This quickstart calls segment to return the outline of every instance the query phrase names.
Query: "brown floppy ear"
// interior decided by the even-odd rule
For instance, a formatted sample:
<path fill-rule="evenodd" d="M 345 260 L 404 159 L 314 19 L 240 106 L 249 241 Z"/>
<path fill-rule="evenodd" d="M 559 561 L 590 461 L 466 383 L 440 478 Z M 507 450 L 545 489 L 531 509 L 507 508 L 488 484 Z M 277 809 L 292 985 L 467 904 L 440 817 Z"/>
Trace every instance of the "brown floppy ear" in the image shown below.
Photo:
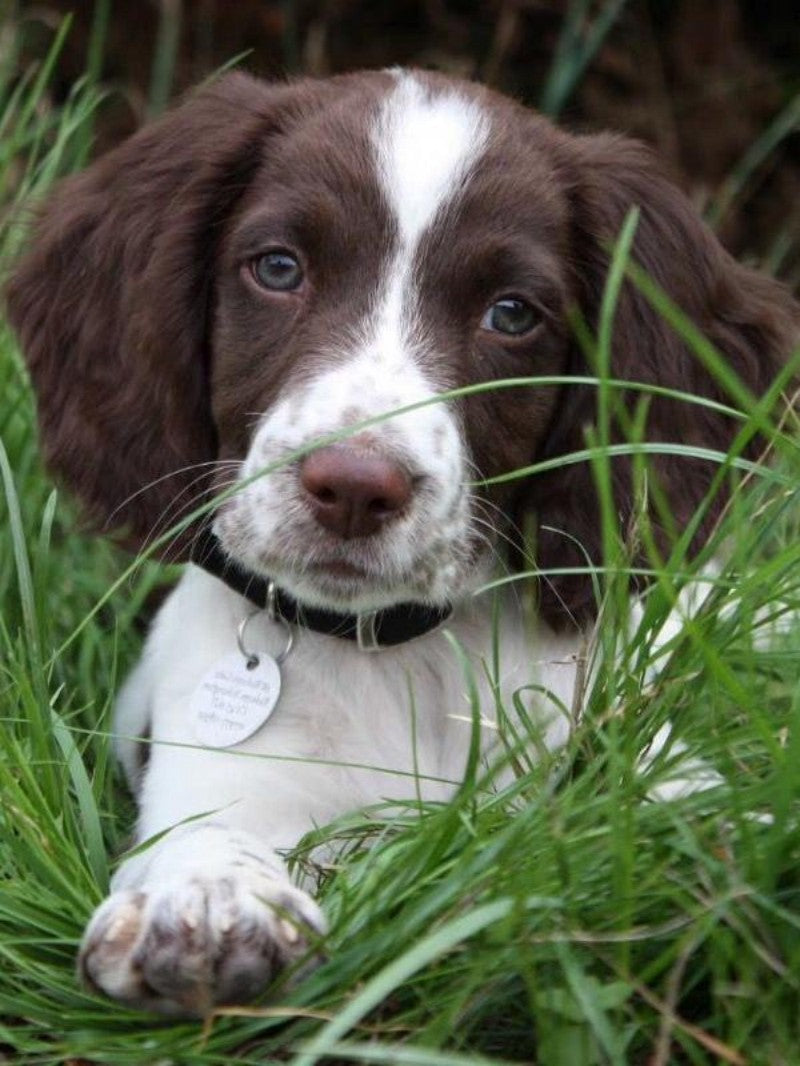
<path fill-rule="evenodd" d="M 175 520 L 203 486 L 198 480 L 216 454 L 215 432 L 208 409 L 206 336 L 213 268 L 219 229 L 250 178 L 282 92 L 239 73 L 229 75 L 139 133 L 83 173 L 62 183 L 38 213 L 28 250 L 6 288 L 8 312 L 26 356 L 37 395 L 41 438 L 46 462 L 76 492 L 97 528 L 121 530 L 129 546 L 137 546 Z"/>
<path fill-rule="evenodd" d="M 570 164 L 573 220 L 571 258 L 576 302 L 594 330 L 609 264 L 609 253 L 632 206 L 641 210 L 631 257 L 721 352 L 744 385 L 758 396 L 766 390 L 800 338 L 799 310 L 784 286 L 739 264 L 724 250 L 684 195 L 661 175 L 658 163 L 642 145 L 611 135 L 572 138 Z M 654 384 L 733 403 L 666 322 L 627 281 L 616 308 L 610 370 L 613 378 Z M 582 462 L 530 481 L 523 506 L 533 507 L 538 518 L 537 563 L 543 569 L 602 562 L 600 515 L 591 465 Z M 646 439 L 728 450 L 738 424 L 705 408 L 660 397 L 650 397 Z M 710 463 L 670 455 L 651 459 L 650 468 L 666 498 L 678 533 L 684 529 L 706 494 L 716 468 Z M 596 419 L 597 389 L 577 386 L 565 389 L 544 454 L 551 457 L 586 447 L 585 428 Z M 590 578 L 571 574 L 542 581 L 541 608 L 551 622 L 586 621 L 597 607 Z M 620 531 L 627 532 L 634 507 L 630 460 L 613 459 L 612 476 Z M 695 537 L 694 551 L 704 542 L 725 501 L 719 493 Z M 577 343 L 571 351 L 569 371 L 578 374 L 592 373 Z M 670 535 L 653 510 L 653 522 L 663 550 L 668 550 Z M 754 441 L 746 454 L 753 459 L 764 444 Z M 635 396 L 626 401 L 631 410 Z"/>

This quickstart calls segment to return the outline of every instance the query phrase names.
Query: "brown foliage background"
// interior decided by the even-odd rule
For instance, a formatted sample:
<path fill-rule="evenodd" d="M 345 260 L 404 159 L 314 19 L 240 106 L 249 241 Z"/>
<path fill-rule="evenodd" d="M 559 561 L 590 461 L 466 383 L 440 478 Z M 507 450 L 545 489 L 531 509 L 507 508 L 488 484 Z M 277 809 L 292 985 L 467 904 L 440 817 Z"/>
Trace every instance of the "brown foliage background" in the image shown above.
<path fill-rule="evenodd" d="M 710 212 L 725 243 L 735 254 L 759 260 L 795 284 L 800 280 L 800 11 L 796 0 L 628 0 L 557 117 L 570 128 L 614 128 L 640 137 L 657 148 L 669 169 L 702 210 Z M 579 13 L 581 34 L 587 35 L 610 1 L 574 0 L 301 0 L 112 0 L 100 80 L 108 92 L 97 122 L 95 151 L 102 151 L 138 127 L 160 104 L 154 97 L 154 63 L 159 41 L 174 35 L 168 72 L 161 71 L 160 96 L 178 93 L 245 51 L 244 67 L 270 78 L 301 74 L 321 75 L 357 68 L 407 64 L 431 67 L 487 82 L 534 106 L 541 104 L 566 18 Z M 45 4 L 23 1 L 15 5 L 28 59 L 43 55 L 61 18 L 72 11 L 74 21 L 58 70 L 53 92 L 63 97 L 85 70 L 95 6 L 90 0 L 53 0 Z M 732 198 L 730 175 L 773 120 L 794 98 L 797 115 L 793 133 L 767 154 Z"/>

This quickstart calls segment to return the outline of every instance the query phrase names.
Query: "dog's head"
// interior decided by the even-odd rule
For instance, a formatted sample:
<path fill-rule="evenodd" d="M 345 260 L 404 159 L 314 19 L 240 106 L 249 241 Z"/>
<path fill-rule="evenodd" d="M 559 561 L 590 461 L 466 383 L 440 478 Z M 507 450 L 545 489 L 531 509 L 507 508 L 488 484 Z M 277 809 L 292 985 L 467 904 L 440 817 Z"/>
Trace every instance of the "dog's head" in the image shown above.
<path fill-rule="evenodd" d="M 632 257 L 717 346 L 747 388 L 764 392 L 796 338 L 797 312 L 780 286 L 739 266 L 726 254 L 641 146 L 610 135 L 573 137 L 498 94 L 433 74 L 385 72 L 271 86 L 236 73 L 205 90 L 61 187 L 39 215 L 31 249 L 9 286 L 7 301 L 37 388 L 45 458 L 81 498 L 99 527 L 123 529 L 127 542 L 138 547 L 234 479 L 253 479 L 219 508 L 215 527 L 227 552 L 249 568 L 269 575 L 304 602 L 358 609 L 407 600 L 435 603 L 457 598 L 482 578 L 487 561 L 528 511 L 538 520 L 537 561 L 544 569 L 600 561 L 598 505 L 589 464 L 575 464 L 545 476 L 480 489 L 475 483 L 584 446 L 586 426 L 595 418 L 596 390 L 586 385 L 505 388 L 425 405 L 441 391 L 508 378 L 591 373 L 566 319 L 575 304 L 595 326 L 612 245 L 631 206 L 641 209 Z M 674 332 L 629 284 L 615 310 L 612 376 L 718 398 L 718 388 Z M 646 433 L 652 439 L 727 449 L 736 424 L 707 409 L 656 396 L 649 403 Z M 713 468 L 697 461 L 661 456 L 653 469 L 680 529 L 707 491 Z M 593 603 L 589 580 L 562 575 L 542 586 L 542 609 L 550 619 L 585 615 Z M 615 470 L 616 504 L 623 526 L 633 507 L 630 472 L 622 459 Z M 377 415 L 413 404 L 413 410 L 381 422 Z M 298 456 L 313 440 L 328 436 L 327 444 Z M 700 538 L 719 510 L 708 508 Z M 352 426 L 362 427 L 346 438 L 329 439 Z"/>

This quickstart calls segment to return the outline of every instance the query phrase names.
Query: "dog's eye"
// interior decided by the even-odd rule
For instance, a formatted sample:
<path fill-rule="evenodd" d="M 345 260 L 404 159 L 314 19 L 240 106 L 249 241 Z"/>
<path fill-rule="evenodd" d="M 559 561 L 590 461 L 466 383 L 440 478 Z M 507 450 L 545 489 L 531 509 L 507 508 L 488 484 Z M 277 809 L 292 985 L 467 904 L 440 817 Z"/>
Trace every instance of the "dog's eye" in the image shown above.
<path fill-rule="evenodd" d="M 303 271 L 297 259 L 288 252 L 277 250 L 262 255 L 253 260 L 251 267 L 253 275 L 257 283 L 264 288 L 280 291 L 289 291 L 296 290 L 303 281 Z"/>
<path fill-rule="evenodd" d="M 517 298 L 508 297 L 495 302 L 485 313 L 480 324 L 481 328 L 510 335 L 517 336 L 527 333 L 537 325 L 541 317 L 534 307 L 522 300 Z"/>

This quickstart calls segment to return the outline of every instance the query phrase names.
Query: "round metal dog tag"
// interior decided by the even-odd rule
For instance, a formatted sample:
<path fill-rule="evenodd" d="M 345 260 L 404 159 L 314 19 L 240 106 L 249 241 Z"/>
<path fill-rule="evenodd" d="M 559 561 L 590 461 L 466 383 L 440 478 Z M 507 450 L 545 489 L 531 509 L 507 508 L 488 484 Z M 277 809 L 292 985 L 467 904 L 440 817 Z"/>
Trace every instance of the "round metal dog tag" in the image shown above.
<path fill-rule="evenodd" d="M 192 694 L 190 708 L 194 719 L 196 736 L 203 745 L 218 748 L 226 748 L 238 744 L 252 735 L 268 720 L 278 701 L 281 685 L 280 669 L 276 661 L 267 654 L 252 655 L 246 658 L 236 651 L 219 660 L 206 674 Z"/>

